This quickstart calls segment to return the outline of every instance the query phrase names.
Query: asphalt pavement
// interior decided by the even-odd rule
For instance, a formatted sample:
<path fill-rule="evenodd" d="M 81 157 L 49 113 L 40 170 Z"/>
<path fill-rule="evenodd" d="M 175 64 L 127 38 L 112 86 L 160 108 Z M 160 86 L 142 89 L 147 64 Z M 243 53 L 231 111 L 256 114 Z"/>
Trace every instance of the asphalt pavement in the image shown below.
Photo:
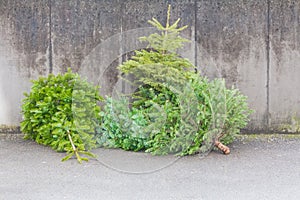
<path fill-rule="evenodd" d="M 91 151 L 97 155 L 97 159 L 92 159 L 86 163 L 80 164 L 74 159 L 64 162 L 60 162 L 65 154 L 55 152 L 48 147 L 39 145 L 32 141 L 25 141 L 17 134 L 1 134 L 0 139 L 0 200 L 61 200 L 65 199 L 72 200 L 108 200 L 112 199 L 121 200 L 133 200 L 137 199 L 146 200 L 197 200 L 236 200 L 278 200 L 300 200 L 300 135 L 256 135 L 242 136 L 230 145 L 231 155 L 224 155 L 218 151 L 214 151 L 203 157 L 196 155 L 179 158 L 171 155 L 167 156 L 153 156 L 149 154 L 138 152 L 128 152 L 117 149 L 96 149 Z"/>

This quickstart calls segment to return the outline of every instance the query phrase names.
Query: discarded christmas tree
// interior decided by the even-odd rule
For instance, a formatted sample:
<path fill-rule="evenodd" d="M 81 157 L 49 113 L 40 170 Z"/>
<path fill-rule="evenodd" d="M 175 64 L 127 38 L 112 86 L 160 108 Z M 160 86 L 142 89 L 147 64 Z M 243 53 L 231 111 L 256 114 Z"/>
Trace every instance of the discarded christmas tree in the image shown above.
<path fill-rule="evenodd" d="M 47 77 L 42 77 L 37 80 L 32 81 L 33 83 L 30 93 L 25 93 L 22 106 L 23 120 L 21 123 L 21 130 L 24 134 L 25 139 L 31 139 L 40 144 L 46 145 L 59 152 L 66 152 L 67 156 L 61 161 L 69 160 L 74 154 L 80 164 L 83 161 L 88 161 L 88 158 L 83 157 L 79 154 L 83 154 L 92 157 L 96 157 L 89 150 L 96 147 L 96 142 L 94 138 L 95 129 L 100 127 L 101 118 L 99 114 L 101 108 L 96 104 L 103 99 L 99 94 L 98 87 L 95 87 L 86 81 L 81 79 L 78 74 L 72 73 L 70 69 L 68 72 L 62 75 L 56 75 L 51 74 Z"/>
<path fill-rule="evenodd" d="M 187 28 L 187 26 L 179 27 L 180 18 L 174 24 L 170 25 L 170 7 L 169 5 L 167 17 L 166 26 L 164 26 L 154 18 L 148 22 L 155 27 L 161 33 L 155 33 L 139 39 L 148 43 L 148 49 L 136 51 L 134 56 L 129 60 L 123 63 L 118 69 L 124 74 L 134 77 L 132 84 L 139 85 L 136 91 L 132 96 L 130 101 L 132 101 L 131 108 L 127 113 L 133 111 L 143 116 L 138 118 L 121 116 L 122 111 L 129 108 L 125 106 L 120 106 L 121 102 L 117 100 L 106 111 L 106 116 L 111 116 L 118 125 L 118 132 L 109 126 L 106 127 L 102 137 L 109 141 L 109 145 L 124 148 L 122 142 L 126 143 L 126 147 L 130 146 L 130 140 L 126 139 L 118 140 L 125 135 L 143 139 L 143 140 L 134 140 L 135 146 L 140 146 L 139 150 L 143 149 L 154 154 L 162 155 L 160 154 L 176 153 L 179 155 L 193 154 L 197 152 L 208 152 L 215 146 L 219 148 L 223 153 L 228 154 L 231 150 L 221 142 L 230 143 L 241 128 L 246 126 L 250 112 L 251 112 L 247 105 L 246 98 L 236 89 L 227 89 L 225 86 L 225 81 L 221 79 L 216 79 L 210 82 L 199 73 L 195 73 L 195 66 L 188 60 L 178 55 L 177 50 L 182 47 L 188 40 L 180 36 L 180 32 Z M 135 123 L 135 119 L 142 119 L 143 123 Z M 118 141 L 121 144 L 113 145 L 114 141 Z"/>

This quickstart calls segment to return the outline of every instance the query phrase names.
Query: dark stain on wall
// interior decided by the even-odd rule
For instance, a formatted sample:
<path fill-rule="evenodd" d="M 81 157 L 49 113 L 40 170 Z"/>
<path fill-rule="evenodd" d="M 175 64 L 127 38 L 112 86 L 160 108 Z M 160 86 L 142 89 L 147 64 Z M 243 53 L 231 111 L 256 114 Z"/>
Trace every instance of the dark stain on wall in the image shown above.
<path fill-rule="evenodd" d="M 271 36 L 272 49 L 276 55 L 277 68 L 281 67 L 280 66 L 280 61 L 283 55 L 283 50 L 287 47 L 291 50 L 299 50 L 300 48 L 300 2 L 296 0 L 289 1 L 276 1 L 272 2 L 271 7 L 270 16 L 271 14 L 271 28 L 270 32 Z"/>
<path fill-rule="evenodd" d="M 27 71 L 28 77 L 33 73 L 37 73 L 41 75 L 45 75 L 47 71 L 44 69 L 48 67 L 47 58 L 47 52 L 49 41 L 49 6 L 48 1 L 38 0 L 35 1 L 27 0 L 20 1 L 16 0 L 2 0 L 0 5 L 1 15 L 1 20 L 4 26 L 7 27 L 6 32 L 7 38 L 9 42 L 19 54 L 25 56 L 22 66 L 18 66 L 20 71 Z"/>
<path fill-rule="evenodd" d="M 262 38 L 266 37 L 266 30 L 265 21 L 267 18 L 266 11 L 266 3 L 262 1 L 246 1 L 234 0 L 230 1 L 222 0 L 212 0 L 208 1 L 199 1 L 198 6 L 196 27 L 197 25 L 197 42 L 216 60 L 221 59 L 223 62 L 232 64 L 230 69 L 223 69 L 221 73 L 223 77 L 233 84 L 237 82 L 237 62 L 243 55 L 249 55 L 250 47 L 250 42 L 258 38 Z"/>
<path fill-rule="evenodd" d="M 65 71 L 65 67 L 71 67 L 74 71 L 78 71 L 84 57 L 99 44 L 103 40 L 110 36 L 119 32 L 121 28 L 120 17 L 120 1 L 114 0 L 107 0 L 99 1 L 95 0 L 77 1 L 67 0 L 69 1 L 52 1 L 52 11 L 51 16 L 52 20 L 52 29 L 53 51 L 54 52 L 53 59 L 54 66 L 57 71 Z"/>

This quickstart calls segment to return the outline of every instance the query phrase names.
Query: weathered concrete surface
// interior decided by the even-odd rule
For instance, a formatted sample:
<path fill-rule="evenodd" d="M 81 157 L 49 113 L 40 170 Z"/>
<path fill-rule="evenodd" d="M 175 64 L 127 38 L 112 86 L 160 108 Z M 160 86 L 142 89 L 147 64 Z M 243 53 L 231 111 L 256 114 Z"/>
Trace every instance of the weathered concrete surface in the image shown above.
<path fill-rule="evenodd" d="M 23 98 L 23 92 L 28 91 L 30 86 L 29 80 L 48 73 L 47 67 L 48 53 L 47 55 L 49 32 L 49 11 L 47 1 L 25 1 L 1 0 L 0 7 L 0 111 L 0 124 L 13 125 L 17 125 L 21 119 L 20 110 L 21 101 Z"/>
<path fill-rule="evenodd" d="M 196 25 L 197 29 L 197 41 L 198 43 L 197 62 L 199 70 L 210 77 L 220 77 L 225 78 L 228 86 L 233 85 L 240 89 L 243 93 L 249 97 L 249 103 L 250 107 L 255 109 L 255 113 L 252 116 L 252 120 L 248 127 L 251 129 L 265 129 L 267 125 L 267 49 L 266 45 L 267 29 L 267 6 L 266 1 L 225 1 L 214 0 L 210 1 L 204 1 L 198 2 L 197 21 Z"/>
<path fill-rule="evenodd" d="M 179 200 L 186 199 L 205 200 L 222 199 L 226 200 L 237 199 L 249 200 L 260 199 L 284 200 L 282 199 L 296 200 L 300 199 L 300 161 L 299 152 L 300 138 L 285 138 L 268 137 L 264 138 L 242 140 L 231 144 L 231 154 L 226 156 L 218 152 L 213 152 L 201 160 L 197 155 L 182 158 L 165 168 L 150 174 L 129 174 L 113 170 L 112 167 L 133 172 L 141 172 L 145 169 L 154 168 L 165 165 L 169 161 L 169 157 L 161 156 L 156 157 L 144 153 L 126 152 L 119 150 L 109 150 L 99 149 L 92 151 L 98 156 L 98 160 L 92 160 L 88 163 L 78 164 L 74 159 L 63 163 L 59 161 L 64 155 L 53 151 L 47 147 L 40 146 L 35 143 L 21 139 L 7 140 L 0 140 L 0 199 L 20 199 L 24 200 L 35 199 L 53 200 L 60 199 L 78 199 L 85 200 L 114 199 L 133 200 L 137 199 L 154 200 Z"/>
<path fill-rule="evenodd" d="M 300 2 L 296 0 L 290 1 L 275 1 L 270 4 L 270 72 L 270 127 L 273 129 L 281 129 L 282 124 L 286 124 L 290 123 L 290 118 L 296 116 L 300 119 Z"/>
<path fill-rule="evenodd" d="M 49 37 L 49 8 L 48 1 L 39 0 L 35 1 L 28 0 L 26 1 L 2 0 L 0 5 L 1 15 L 1 27 L 3 35 L 2 42 L 6 42 L 8 46 L 11 50 L 7 50 L 5 54 L 1 54 L 6 57 L 14 56 L 14 62 L 18 63 L 17 69 L 23 77 L 25 75 L 29 78 L 33 78 L 42 75 L 46 75 L 48 72 L 47 68 L 48 64 L 48 54 L 47 56 Z M 8 65 L 4 68 L 10 68 Z"/>
<path fill-rule="evenodd" d="M 120 32 L 121 25 L 120 20 L 120 6 L 119 1 L 114 0 L 96 1 L 92 0 L 80 1 L 75 1 L 70 0 L 66 1 L 53 1 L 51 5 L 51 14 L 53 50 L 53 59 L 54 71 L 65 71 L 67 67 L 72 67 L 74 71 L 78 71 L 84 57 L 100 43 L 107 38 L 115 34 Z"/>
<path fill-rule="evenodd" d="M 170 2 L 172 9 L 171 22 L 179 17 L 182 19 L 180 25 L 190 25 L 183 33 L 183 36 L 192 40 L 179 54 L 190 59 L 203 74 L 211 78 L 222 77 L 226 79 L 228 86 L 234 85 L 249 97 L 250 107 L 256 111 L 252 116 L 248 129 L 266 131 L 270 129 L 278 130 L 282 124 L 290 123 L 291 116 L 299 114 L 299 70 L 297 66 L 300 59 L 299 40 L 299 16 L 300 4 L 297 0 L 291 1 L 270 0 L 264 1 L 251 0 L 247 1 L 229 0 L 231 1 L 217 0 L 208 1 L 190 0 L 155 1 L 131 0 L 106 0 L 100 1 L 94 0 L 76 1 L 26 0 L 22 1 L 12 0 L 2 0 L 0 6 L 0 109 L 0 124 L 17 125 L 21 119 L 20 110 L 20 102 L 23 97 L 22 93 L 29 90 L 29 79 L 35 78 L 41 75 L 46 75 L 50 72 L 56 73 L 65 71 L 69 67 L 83 75 L 90 81 L 101 86 L 102 95 L 109 94 L 115 89 L 126 92 L 128 85 L 118 77 L 117 66 L 131 55 L 133 50 L 146 47 L 136 39 L 153 31 L 147 21 L 153 17 L 165 23 L 167 6 Z"/>
<path fill-rule="evenodd" d="M 119 40 L 110 40 L 111 43 L 104 42 L 111 37 L 121 32 L 121 5 L 119 0 L 112 0 L 96 1 L 92 0 L 80 1 L 75 1 L 69 0 L 67 1 L 54 1 L 51 5 L 51 18 L 53 53 L 53 71 L 54 73 L 66 71 L 67 68 L 71 67 L 73 71 L 78 72 L 95 84 L 101 85 L 101 92 L 108 94 L 109 92 L 116 82 L 118 73 L 115 67 L 120 64 L 115 62 L 112 66 L 113 70 L 108 70 L 108 74 L 106 70 L 117 57 L 114 53 L 116 49 L 119 54 L 120 44 Z M 106 77 L 102 74 L 106 73 Z"/>

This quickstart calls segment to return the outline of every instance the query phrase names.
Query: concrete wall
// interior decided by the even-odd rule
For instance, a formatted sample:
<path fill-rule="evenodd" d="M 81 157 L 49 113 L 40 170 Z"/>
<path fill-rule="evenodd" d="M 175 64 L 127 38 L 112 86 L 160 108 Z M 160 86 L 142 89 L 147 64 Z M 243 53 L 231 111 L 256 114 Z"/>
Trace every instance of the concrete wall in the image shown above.
<path fill-rule="evenodd" d="M 182 18 L 181 25 L 190 25 L 182 34 L 192 41 L 179 53 L 188 58 L 197 65 L 198 69 L 205 75 L 211 78 L 218 77 L 225 77 L 228 86 L 234 85 L 249 97 L 249 104 L 256 112 L 252 115 L 248 129 L 258 131 L 278 130 L 282 125 L 290 122 L 292 116 L 300 116 L 300 68 L 298 64 L 300 60 L 300 2 L 296 0 L 198 0 L 157 0 L 153 1 L 131 0 L 86 0 L 82 1 L 68 0 L 64 1 L 44 0 L 0 0 L 0 124 L 11 125 L 17 125 L 21 120 L 20 108 L 23 92 L 29 91 L 30 85 L 29 80 L 51 73 L 64 72 L 70 65 L 73 70 L 85 76 L 91 81 L 102 86 L 101 93 L 109 94 L 114 88 L 125 91 L 127 86 L 123 81 L 118 79 L 117 65 L 128 58 L 128 52 L 145 47 L 135 39 L 153 32 L 146 21 L 154 17 L 165 23 L 167 5 L 172 4 L 172 20 Z"/>

